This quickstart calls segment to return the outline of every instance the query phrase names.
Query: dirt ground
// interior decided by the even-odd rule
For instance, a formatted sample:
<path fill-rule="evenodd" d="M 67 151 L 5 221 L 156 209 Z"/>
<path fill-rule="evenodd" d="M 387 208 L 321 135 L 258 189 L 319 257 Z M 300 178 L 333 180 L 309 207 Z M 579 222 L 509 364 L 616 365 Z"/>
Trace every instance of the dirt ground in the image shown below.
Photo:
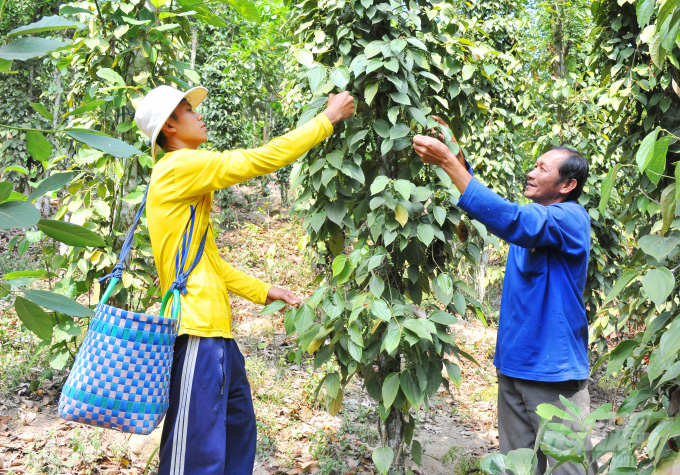
<path fill-rule="evenodd" d="M 258 420 L 258 457 L 254 473 L 258 475 L 313 473 L 362 474 L 377 473 L 369 455 L 379 443 L 376 429 L 377 407 L 358 382 L 348 389 L 341 412 L 333 418 L 312 395 L 322 374 L 305 361 L 299 365 L 288 362 L 287 355 L 294 348 L 292 339 L 285 335 L 281 315 L 262 317 L 256 305 L 234 296 L 232 303 L 236 338 L 246 358 Z M 57 416 L 57 402 L 65 374 L 56 374 L 52 380 L 45 379 L 37 390 L 31 391 L 27 381 L 0 400 L 0 474 L 49 473 L 82 474 L 131 474 L 154 473 L 160 429 L 147 436 L 135 436 L 66 422 Z M 463 382 L 451 395 L 442 387 L 430 404 L 416 412 L 419 423 L 415 437 L 424 447 L 421 467 L 410 463 L 414 473 L 433 475 L 465 473 L 481 457 L 498 451 L 495 371 L 491 363 L 495 341 L 495 328 L 485 328 L 478 320 L 460 321 L 449 329 L 455 340 L 480 362 L 480 367 L 466 360 L 462 360 Z M 241 223 L 238 229 L 224 231 L 216 237 L 223 256 L 235 267 L 274 284 L 308 296 L 313 290 L 312 265 L 303 258 L 303 236 L 298 223 L 272 216 L 265 205 L 259 225 Z M 594 407 L 610 399 L 596 380 L 591 380 L 591 402 Z M 595 430 L 594 443 L 605 436 L 607 425 L 601 423 Z M 20 328 L 19 320 L 6 315 L 5 319 Z"/>

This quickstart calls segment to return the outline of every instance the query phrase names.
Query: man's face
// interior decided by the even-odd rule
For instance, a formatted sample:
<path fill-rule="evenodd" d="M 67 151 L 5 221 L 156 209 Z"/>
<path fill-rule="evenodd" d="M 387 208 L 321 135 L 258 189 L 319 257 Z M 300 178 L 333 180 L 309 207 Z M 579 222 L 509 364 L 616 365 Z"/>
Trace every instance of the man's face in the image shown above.
<path fill-rule="evenodd" d="M 181 142 L 186 148 L 195 149 L 200 145 L 206 142 L 207 138 L 207 129 L 205 124 L 202 120 L 202 115 L 194 111 L 189 102 L 183 101 L 175 108 L 174 112 L 176 119 L 171 117 L 167 120 L 175 129 L 175 139 Z"/>
<path fill-rule="evenodd" d="M 539 204 L 546 206 L 550 204 L 561 202 L 569 190 L 566 190 L 568 183 L 560 181 L 559 168 L 561 161 L 565 158 L 563 152 L 558 150 L 552 150 L 539 157 L 534 167 L 527 175 L 527 180 L 524 195 L 528 198 Z"/>

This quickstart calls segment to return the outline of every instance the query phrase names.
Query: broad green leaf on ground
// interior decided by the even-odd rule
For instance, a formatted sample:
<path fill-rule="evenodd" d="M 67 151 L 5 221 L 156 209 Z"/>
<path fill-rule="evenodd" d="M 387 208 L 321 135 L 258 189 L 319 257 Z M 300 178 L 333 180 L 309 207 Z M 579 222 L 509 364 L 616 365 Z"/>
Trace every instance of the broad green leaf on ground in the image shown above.
<path fill-rule="evenodd" d="M 57 15 L 53 15 L 44 17 L 38 21 L 33 23 L 16 28 L 10 31 L 6 36 L 12 36 L 22 34 L 30 34 L 48 31 L 67 29 L 72 28 L 83 29 L 87 27 L 82 24 L 66 19 Z"/>
<path fill-rule="evenodd" d="M 372 455 L 372 459 L 378 469 L 383 475 L 387 474 L 394 459 L 394 454 L 393 450 L 389 447 L 379 447 L 373 451 Z"/>
<path fill-rule="evenodd" d="M 22 201 L 9 201 L 0 204 L 0 229 L 12 229 L 27 228 L 37 223 L 40 218 L 40 213 L 32 204 Z"/>
<path fill-rule="evenodd" d="M 85 143 L 91 147 L 109 154 L 115 157 L 124 158 L 133 155 L 138 155 L 142 153 L 140 150 L 122 141 L 105 135 L 101 135 L 94 131 L 83 129 L 63 129 L 65 133 L 79 142 Z"/>
<path fill-rule="evenodd" d="M 36 225 L 47 235 L 58 241 L 68 245 L 80 247 L 101 247 L 106 245 L 105 241 L 96 233 L 79 225 L 51 219 L 40 219 Z"/>
<path fill-rule="evenodd" d="M 51 317 L 39 306 L 32 302 L 21 297 L 16 297 L 14 307 L 19 318 L 27 328 L 43 340 L 51 340 L 53 328 Z"/>
<path fill-rule="evenodd" d="M 650 269 L 644 277 L 642 282 L 644 290 L 649 297 L 655 304 L 660 305 L 664 304 L 674 288 L 675 282 L 673 275 L 666 267 L 655 269 Z"/>
<path fill-rule="evenodd" d="M 29 195 L 27 201 L 32 202 L 46 193 L 58 190 L 70 182 L 77 174 L 76 172 L 65 172 L 63 173 L 55 173 L 42 181 L 40 183 L 36 189 Z"/>
<path fill-rule="evenodd" d="M 36 37 L 25 37 L 17 40 L 7 45 L 0 47 L 0 59 L 9 60 L 15 60 L 24 61 L 33 58 L 43 56 L 51 52 L 66 49 L 71 47 L 71 43 L 67 43 L 57 40 L 53 40 Z"/>
<path fill-rule="evenodd" d="M 75 317 L 94 317 L 94 312 L 87 307 L 63 295 L 41 290 L 24 290 L 24 294 L 27 299 L 40 306 L 54 311 Z"/>

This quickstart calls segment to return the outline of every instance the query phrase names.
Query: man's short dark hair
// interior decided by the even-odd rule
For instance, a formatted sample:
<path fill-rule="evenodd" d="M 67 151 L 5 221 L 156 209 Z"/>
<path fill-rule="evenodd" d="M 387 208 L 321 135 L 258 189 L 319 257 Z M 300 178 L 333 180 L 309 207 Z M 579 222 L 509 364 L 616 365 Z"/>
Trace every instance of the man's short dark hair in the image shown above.
<path fill-rule="evenodd" d="M 161 129 L 158 135 L 156 140 L 156 144 L 161 147 L 164 151 L 166 150 L 167 140 L 167 139 Z M 173 119 L 177 120 L 177 116 L 174 111 L 170 115 Z M 178 105 L 189 101 L 185 98 L 183 98 Z"/>
<path fill-rule="evenodd" d="M 582 193 L 589 171 L 589 166 L 587 160 L 577 151 L 568 147 L 561 146 L 551 149 L 563 152 L 564 156 L 558 167 L 559 174 L 559 178 L 556 184 L 561 183 L 567 180 L 575 179 L 577 183 L 576 187 L 566 196 L 564 201 L 576 201 Z"/>

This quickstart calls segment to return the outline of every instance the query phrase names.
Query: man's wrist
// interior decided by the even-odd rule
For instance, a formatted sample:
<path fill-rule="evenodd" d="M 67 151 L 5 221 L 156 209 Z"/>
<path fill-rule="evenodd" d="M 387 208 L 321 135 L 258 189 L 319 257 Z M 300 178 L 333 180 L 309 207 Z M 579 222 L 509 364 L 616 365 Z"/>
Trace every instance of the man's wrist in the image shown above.
<path fill-rule="evenodd" d="M 329 121 L 333 126 L 339 122 L 340 118 L 339 114 L 334 114 L 331 110 L 330 112 L 328 108 L 322 112 L 326 117 L 327 117 Z"/>

